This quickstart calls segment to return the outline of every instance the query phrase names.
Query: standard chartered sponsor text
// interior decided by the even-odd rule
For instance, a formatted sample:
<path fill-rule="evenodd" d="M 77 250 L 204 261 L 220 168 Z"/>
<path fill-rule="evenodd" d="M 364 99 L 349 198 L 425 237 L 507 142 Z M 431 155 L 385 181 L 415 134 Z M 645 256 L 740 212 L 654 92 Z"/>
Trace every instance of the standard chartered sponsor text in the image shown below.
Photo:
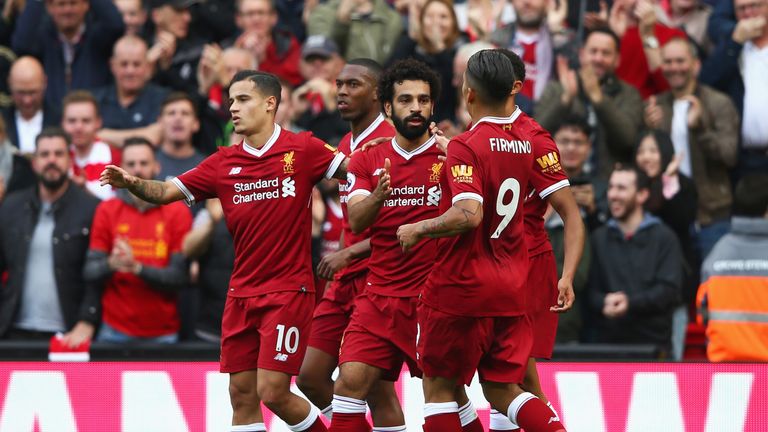
<path fill-rule="evenodd" d="M 253 182 L 238 182 L 234 184 L 235 193 L 232 198 L 233 204 L 239 204 L 265 200 L 276 199 L 280 197 L 279 188 L 279 176 L 272 179 L 259 179 Z"/>
<path fill-rule="evenodd" d="M 426 185 L 420 185 L 418 186 L 408 186 L 396 187 L 392 189 L 391 198 L 385 200 L 383 205 L 386 207 L 407 206 L 423 206 L 425 203 L 425 197 Z M 431 194 L 438 197 L 434 203 L 430 201 L 427 205 L 437 205 L 436 202 L 439 202 L 439 186 L 433 186 L 429 191 Z"/>

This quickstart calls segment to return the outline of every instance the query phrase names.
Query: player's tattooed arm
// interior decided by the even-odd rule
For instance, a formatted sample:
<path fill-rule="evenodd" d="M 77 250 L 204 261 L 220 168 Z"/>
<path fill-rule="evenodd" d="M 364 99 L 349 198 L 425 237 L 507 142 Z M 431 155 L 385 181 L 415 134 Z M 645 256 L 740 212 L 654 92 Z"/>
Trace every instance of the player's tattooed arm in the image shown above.
<path fill-rule="evenodd" d="M 121 168 L 113 165 L 108 165 L 101 174 L 100 181 L 101 186 L 110 185 L 115 188 L 123 188 L 127 189 L 136 196 L 145 201 L 156 204 L 167 204 L 184 198 L 182 191 L 175 185 L 168 181 L 146 180 L 129 174 Z"/>
<path fill-rule="evenodd" d="M 459 200 L 447 211 L 438 217 L 421 221 L 414 224 L 402 225 L 397 232 L 398 238 L 404 251 L 407 251 L 416 244 L 423 238 L 435 238 L 455 236 L 472 230 L 478 227 L 482 221 L 483 215 L 483 210 L 482 205 L 478 200 Z"/>
<path fill-rule="evenodd" d="M 457 202 L 447 211 L 436 218 L 424 221 L 419 224 L 420 236 L 424 237 L 433 238 L 455 236 L 474 229 L 482 222 L 482 216 L 483 210 L 482 205 L 479 201 L 473 200 L 462 200 Z"/>

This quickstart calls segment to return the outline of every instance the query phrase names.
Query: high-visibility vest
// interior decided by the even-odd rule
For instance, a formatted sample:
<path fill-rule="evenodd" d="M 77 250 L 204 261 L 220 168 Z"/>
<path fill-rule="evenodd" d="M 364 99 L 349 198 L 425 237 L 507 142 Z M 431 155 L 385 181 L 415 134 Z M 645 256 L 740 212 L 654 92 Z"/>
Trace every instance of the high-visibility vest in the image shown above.
<path fill-rule="evenodd" d="M 708 339 L 707 354 L 709 360 L 713 362 L 734 361 L 768 361 L 768 276 L 738 276 L 719 274 L 711 276 L 700 285 L 697 295 L 697 305 L 699 309 L 698 321 L 706 326 L 706 335 Z"/>

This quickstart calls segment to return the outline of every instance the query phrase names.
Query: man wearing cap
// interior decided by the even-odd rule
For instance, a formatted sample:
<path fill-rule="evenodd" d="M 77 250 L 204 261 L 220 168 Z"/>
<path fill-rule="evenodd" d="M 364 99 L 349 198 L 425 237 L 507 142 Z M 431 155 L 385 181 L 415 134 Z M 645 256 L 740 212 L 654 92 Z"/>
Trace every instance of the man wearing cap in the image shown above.
<path fill-rule="evenodd" d="M 12 39 L 12 49 L 18 56 L 29 55 L 37 58 L 42 63 L 47 77 L 46 102 L 53 106 L 59 106 L 65 94 L 74 89 L 86 89 L 91 90 L 107 84 L 110 80 L 109 61 L 114 43 L 126 30 L 120 13 L 111 0 L 29 0 L 16 24 Z"/>
<path fill-rule="evenodd" d="M 236 0 L 237 12 L 235 21 L 239 31 L 232 39 L 226 40 L 221 44 L 225 47 L 234 46 L 245 49 L 252 52 L 257 61 L 260 71 L 271 73 L 293 86 L 299 86 L 303 81 L 299 69 L 301 46 L 295 37 L 288 32 L 276 28 L 278 17 L 275 7 L 274 0 Z"/>
<path fill-rule="evenodd" d="M 151 47 L 147 54 L 147 58 L 155 67 L 156 72 L 154 81 L 161 85 L 177 90 L 193 94 L 197 91 L 197 80 L 196 76 L 197 64 L 201 55 L 205 41 L 190 33 L 189 29 L 191 18 L 189 7 L 200 0 L 151 0 L 151 19 L 155 27 L 155 33 L 150 39 Z"/>
<path fill-rule="evenodd" d="M 335 42 L 329 38 L 321 35 L 315 35 L 307 38 L 302 48 L 300 67 L 301 75 L 307 81 L 293 92 L 293 100 L 296 125 L 305 130 L 310 130 L 317 136 L 326 141 L 335 145 L 348 132 L 348 126 L 336 109 L 336 79 L 345 63 L 339 54 L 339 49 Z"/>

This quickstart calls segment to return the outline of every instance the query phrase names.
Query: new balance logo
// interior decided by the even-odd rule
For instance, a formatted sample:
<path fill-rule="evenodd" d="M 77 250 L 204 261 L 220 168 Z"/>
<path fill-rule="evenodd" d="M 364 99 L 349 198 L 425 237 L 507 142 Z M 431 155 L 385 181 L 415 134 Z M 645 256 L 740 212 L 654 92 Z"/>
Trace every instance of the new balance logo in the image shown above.
<path fill-rule="evenodd" d="M 242 167 L 234 167 L 230 170 L 229 175 L 236 175 L 240 173 L 242 169 Z"/>
<path fill-rule="evenodd" d="M 550 424 L 554 422 L 558 422 L 559 420 L 559 419 L 556 415 L 555 417 L 551 417 L 549 420 L 548 424 Z"/>
<path fill-rule="evenodd" d="M 289 197 L 287 196 L 296 197 L 295 191 L 296 193 L 295 181 L 290 177 L 286 177 L 282 182 L 282 197 Z"/>
<path fill-rule="evenodd" d="M 287 361 L 288 357 L 288 355 L 283 353 L 278 353 L 274 358 L 274 360 L 278 361 L 283 362 Z"/>

